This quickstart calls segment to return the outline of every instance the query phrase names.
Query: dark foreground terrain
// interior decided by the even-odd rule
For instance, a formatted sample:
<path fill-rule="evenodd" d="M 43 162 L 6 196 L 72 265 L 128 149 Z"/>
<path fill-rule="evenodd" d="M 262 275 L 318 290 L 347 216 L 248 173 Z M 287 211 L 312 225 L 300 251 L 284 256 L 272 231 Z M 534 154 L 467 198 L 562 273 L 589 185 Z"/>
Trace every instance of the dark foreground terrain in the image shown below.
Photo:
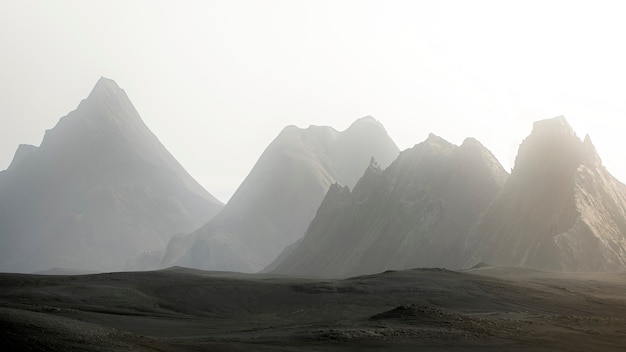
<path fill-rule="evenodd" d="M 558 274 L 506 268 L 484 267 L 464 272 L 431 269 L 391 272 L 342 280 L 311 280 L 206 272 L 176 268 L 162 271 L 63 276 L 0 274 L 0 347 L 2 351 L 23 350 L 68 351 L 94 350 L 183 351 L 189 350 L 234 351 L 300 351 L 379 350 L 476 351 L 622 350 L 626 349 L 626 273 L 600 274 Z"/>

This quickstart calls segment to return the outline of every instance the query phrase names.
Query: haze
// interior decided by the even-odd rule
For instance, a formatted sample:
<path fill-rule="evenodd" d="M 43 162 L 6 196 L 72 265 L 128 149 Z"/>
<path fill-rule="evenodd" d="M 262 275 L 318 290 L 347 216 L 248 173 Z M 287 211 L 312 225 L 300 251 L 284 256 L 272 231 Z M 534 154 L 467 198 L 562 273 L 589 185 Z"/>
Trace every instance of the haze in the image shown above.
<path fill-rule="evenodd" d="M 507 168 L 511 167 L 521 139 L 529 134 L 532 121 L 564 114 L 580 137 L 589 133 L 605 165 L 619 180 L 626 181 L 626 167 L 623 162 L 626 103 L 626 55 L 622 43 L 626 25 L 623 20 L 624 8 L 620 2 L 515 1 L 340 1 L 196 1 L 3 1 L 0 5 L 0 117 L 0 170 L 8 166 L 19 143 L 40 145 L 43 130 L 52 128 L 60 117 L 75 109 L 101 75 L 115 79 L 126 91 L 147 125 L 189 172 L 212 194 L 226 202 L 265 148 L 285 125 L 329 125 L 343 131 L 356 118 L 371 114 L 382 123 L 401 149 L 411 147 L 433 132 L 458 145 L 467 135 L 479 139 Z"/>

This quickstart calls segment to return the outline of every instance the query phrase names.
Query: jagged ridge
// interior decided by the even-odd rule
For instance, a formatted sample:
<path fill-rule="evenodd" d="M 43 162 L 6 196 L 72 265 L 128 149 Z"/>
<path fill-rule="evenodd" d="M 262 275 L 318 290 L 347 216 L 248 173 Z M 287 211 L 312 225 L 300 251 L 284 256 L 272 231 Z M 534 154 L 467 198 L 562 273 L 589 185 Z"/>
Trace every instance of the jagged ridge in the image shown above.
<path fill-rule="evenodd" d="M 378 168 L 374 159 L 351 193 L 348 188 L 337 186 L 331 187 L 310 226 L 305 237 L 280 264 L 276 264 L 273 273 L 322 276 L 346 276 L 379 272 L 386 270 L 429 266 L 459 267 L 462 241 L 465 233 L 476 220 L 482 209 L 488 206 L 502 186 L 507 174 L 492 155 L 477 140 L 469 139 L 458 147 L 431 133 L 427 140 L 404 152 L 384 171 Z"/>

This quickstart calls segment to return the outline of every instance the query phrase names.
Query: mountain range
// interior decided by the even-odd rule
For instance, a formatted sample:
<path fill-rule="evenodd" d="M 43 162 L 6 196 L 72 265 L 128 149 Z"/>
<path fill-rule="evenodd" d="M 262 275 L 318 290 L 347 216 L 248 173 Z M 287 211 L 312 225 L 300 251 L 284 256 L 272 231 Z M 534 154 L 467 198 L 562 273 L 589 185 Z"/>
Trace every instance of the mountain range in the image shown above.
<path fill-rule="evenodd" d="M 535 122 L 531 134 L 521 143 L 512 173 L 508 174 L 489 150 L 472 137 L 457 146 L 431 133 L 426 140 L 401 153 L 380 122 L 367 115 L 340 132 L 329 126 L 285 127 L 269 145 L 227 204 L 223 205 L 193 179 L 149 130 L 123 90 L 113 81 L 102 77 L 85 100 L 46 133 L 40 146 L 20 145 L 7 169 L 0 172 L 0 272 L 50 272 L 135 270 L 182 266 L 208 270 L 268 273 L 297 276 L 343 277 L 418 267 L 464 269 L 489 264 L 557 271 L 626 271 L 626 187 L 606 170 L 589 136 L 580 140 L 563 116 Z"/>
<path fill-rule="evenodd" d="M 387 169 L 381 170 L 374 161 L 353 189 L 337 185 L 331 187 L 302 241 L 282 254 L 279 262 L 273 264 L 271 272 L 279 274 L 331 277 L 340 277 L 416 267 L 438 267 L 461 269 L 483 264 L 518 266 L 545 270 L 568 271 L 605 271 L 626 270 L 626 186 L 612 177 L 604 167 L 589 137 L 580 140 L 563 117 L 536 122 L 530 136 L 522 142 L 512 175 L 508 175 L 491 153 L 475 140 L 469 138 L 458 148 L 433 134 L 424 142 L 402 153 Z"/>
<path fill-rule="evenodd" d="M 458 267 L 463 264 L 461 254 L 465 235 L 502 188 L 508 175 L 490 152 L 475 139 L 466 139 L 461 146 L 456 146 L 431 133 L 427 140 L 405 151 L 384 171 L 374 159 L 352 191 L 347 186 L 333 185 L 321 205 L 304 238 L 273 271 L 274 273 L 322 276 L 347 276 L 418 267 Z"/>

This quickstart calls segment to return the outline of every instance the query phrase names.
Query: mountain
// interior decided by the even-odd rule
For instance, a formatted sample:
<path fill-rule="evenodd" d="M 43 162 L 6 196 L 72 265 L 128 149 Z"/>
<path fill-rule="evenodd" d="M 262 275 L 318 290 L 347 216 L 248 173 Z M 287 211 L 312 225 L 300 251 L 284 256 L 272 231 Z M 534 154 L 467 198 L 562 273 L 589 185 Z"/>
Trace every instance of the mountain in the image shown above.
<path fill-rule="evenodd" d="M 336 184 L 331 186 L 308 229 L 303 240 L 280 257 L 282 261 L 271 264 L 272 273 L 298 275 L 336 277 L 376 273 L 386 270 L 419 267 L 439 267 L 458 268 L 464 264 L 462 260 L 464 236 L 500 191 L 508 175 L 492 154 L 474 139 L 466 139 L 461 146 L 456 146 L 431 133 L 427 140 L 410 149 L 403 151 L 389 167 L 383 170 L 374 159 L 351 192 L 349 188 Z"/>
<path fill-rule="evenodd" d="M 580 140 L 563 117 L 540 121 L 534 124 L 532 133 L 521 144 L 514 168 L 502 192 L 488 209 L 467 240 L 467 246 L 471 254 L 466 266 L 483 262 L 548 270 L 569 271 L 603 271 L 626 270 L 626 186 L 615 179 L 604 167 L 589 137 Z"/>
<path fill-rule="evenodd" d="M 203 227 L 191 234 L 177 236 L 169 242 L 161 266 L 177 265 L 203 269 L 251 272 L 259 271 L 266 266 L 287 246 L 301 238 L 330 186 L 337 182 L 352 187 L 366 168 L 371 157 L 376 157 L 385 167 L 398 155 L 398 149 L 381 124 L 371 117 L 364 117 L 354 122 L 349 128 L 342 132 L 326 126 L 311 126 L 305 130 L 291 125 L 285 128 L 263 153 L 251 171 L 222 211 Z"/>
<path fill-rule="evenodd" d="M 76 109 L 60 120 L 55 127 L 47 131 L 40 146 L 20 145 L 8 169 L 0 173 L 0 271 L 32 272 L 56 267 L 100 271 L 122 270 L 127 261 L 144 252 L 161 249 L 174 234 L 193 230 L 210 220 L 223 206 L 191 177 L 165 148 L 146 126 L 123 90 L 113 80 L 101 78 L 86 99 L 81 102 Z"/>

